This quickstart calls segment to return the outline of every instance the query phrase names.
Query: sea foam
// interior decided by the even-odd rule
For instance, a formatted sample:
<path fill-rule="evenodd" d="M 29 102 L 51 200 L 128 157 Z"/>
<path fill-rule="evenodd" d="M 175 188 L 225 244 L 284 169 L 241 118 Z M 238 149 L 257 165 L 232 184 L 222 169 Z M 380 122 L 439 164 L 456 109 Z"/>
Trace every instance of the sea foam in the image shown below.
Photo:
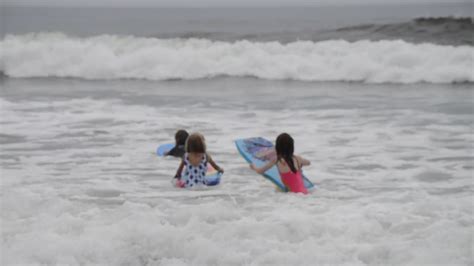
<path fill-rule="evenodd" d="M 336 265 L 351 266 L 396 265 L 423 266 L 442 265 L 457 266 L 474 265 L 472 246 L 474 237 L 472 207 L 474 161 L 472 157 L 473 134 L 472 91 L 467 89 L 470 84 L 453 86 L 425 84 L 398 87 L 397 93 L 391 93 L 393 86 L 336 83 L 263 82 L 256 79 L 213 79 L 196 82 L 147 82 L 137 81 L 93 82 L 59 79 L 9 79 L 0 90 L 1 131 L 0 142 L 1 257 L 1 265 L 151 265 L 155 266 L 200 265 L 248 266 L 265 265 Z M 304 171 L 317 188 L 307 195 L 278 193 L 269 181 L 253 172 L 235 148 L 234 139 L 250 136 L 263 136 L 273 141 L 280 132 L 289 132 L 295 138 L 295 152 L 312 162 Z M 204 190 L 185 190 L 172 187 L 170 182 L 179 166 L 179 159 L 156 157 L 155 150 L 160 143 L 172 142 L 177 127 L 202 132 L 205 136 L 209 152 L 218 165 L 226 169 L 221 184 Z"/>
<path fill-rule="evenodd" d="M 284 44 L 277 42 L 253 42 L 245 40 L 230 42 L 213 41 L 205 39 L 171 39 L 141 38 L 130 36 L 101 35 L 93 37 L 81 38 L 68 36 L 61 33 L 34 33 L 23 35 L 7 35 L 0 43 L 0 69 L 8 77 L 70 77 L 88 79 L 139 79 L 158 80 L 211 78 L 221 76 L 247 76 L 272 80 L 326 81 L 352 81 L 370 83 L 450 83 L 474 81 L 473 64 L 474 47 L 470 46 L 445 46 L 427 43 L 415 44 L 399 40 L 349 42 L 342 40 L 331 40 L 318 42 L 306 41 L 297 41 Z"/>

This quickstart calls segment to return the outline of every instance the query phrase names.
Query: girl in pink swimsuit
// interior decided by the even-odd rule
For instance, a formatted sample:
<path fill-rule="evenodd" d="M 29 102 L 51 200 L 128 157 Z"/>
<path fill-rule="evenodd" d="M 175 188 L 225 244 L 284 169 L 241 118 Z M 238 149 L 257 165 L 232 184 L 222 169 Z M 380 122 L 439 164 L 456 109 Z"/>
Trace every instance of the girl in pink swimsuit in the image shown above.
<path fill-rule="evenodd" d="M 308 192 L 304 184 L 301 172 L 301 168 L 304 166 L 310 165 L 309 161 L 299 156 L 293 154 L 294 152 L 294 140 L 288 133 L 282 133 L 277 138 L 275 147 L 277 156 L 261 168 L 256 167 L 253 163 L 249 166 L 258 173 L 262 174 L 276 164 L 283 184 L 287 187 L 290 192 L 301 193 L 307 194 Z"/>

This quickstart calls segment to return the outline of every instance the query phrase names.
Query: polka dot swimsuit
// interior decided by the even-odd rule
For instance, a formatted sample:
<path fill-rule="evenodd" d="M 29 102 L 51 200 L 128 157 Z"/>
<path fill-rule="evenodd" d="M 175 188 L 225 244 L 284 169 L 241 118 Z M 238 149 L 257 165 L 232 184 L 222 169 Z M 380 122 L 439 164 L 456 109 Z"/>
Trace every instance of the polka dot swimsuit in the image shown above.
<path fill-rule="evenodd" d="M 207 157 L 205 153 L 202 158 L 202 159 L 198 165 L 196 166 L 191 164 L 188 153 L 185 153 L 184 158 L 185 172 L 183 177 L 182 180 L 184 183 L 184 187 L 188 188 L 189 187 L 193 187 L 197 185 L 206 185 L 206 180 L 205 178 L 207 170 Z"/>

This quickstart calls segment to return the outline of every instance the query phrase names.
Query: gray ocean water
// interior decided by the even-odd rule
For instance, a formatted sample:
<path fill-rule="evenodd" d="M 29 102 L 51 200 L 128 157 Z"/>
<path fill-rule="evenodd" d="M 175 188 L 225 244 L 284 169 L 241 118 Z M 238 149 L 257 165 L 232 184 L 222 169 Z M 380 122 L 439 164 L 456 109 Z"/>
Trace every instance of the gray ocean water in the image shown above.
<path fill-rule="evenodd" d="M 211 9 L 110 8 L 2 8 L 2 39 L 0 89 L 1 265 L 473 265 L 474 91 L 472 87 L 472 4 L 425 5 L 299 8 Z M 251 171 L 234 146 L 234 139 L 259 136 L 273 140 L 280 132 L 288 132 L 295 138 L 295 151 L 313 163 L 303 171 L 317 186 L 308 196 L 279 193 L 268 181 Z M 201 132 L 215 161 L 226 170 L 219 187 L 191 191 L 173 188 L 170 181 L 178 165 L 177 159 L 156 157 L 157 145 L 172 142 L 176 129 Z"/>
<path fill-rule="evenodd" d="M 362 40 L 400 39 L 415 42 L 427 42 L 458 45 L 473 44 L 472 3 L 462 3 L 377 5 L 318 6 L 314 7 L 240 8 L 112 8 L 108 7 L 96 8 L 53 8 L 3 7 L 1 15 L 2 26 L 1 33 L 18 34 L 49 31 L 60 32 L 74 36 L 91 36 L 105 34 L 131 35 L 139 37 L 174 38 L 204 38 L 213 40 L 232 41 L 238 40 L 291 42 L 301 40 L 319 41 L 333 39 L 343 39 L 351 41 Z"/>

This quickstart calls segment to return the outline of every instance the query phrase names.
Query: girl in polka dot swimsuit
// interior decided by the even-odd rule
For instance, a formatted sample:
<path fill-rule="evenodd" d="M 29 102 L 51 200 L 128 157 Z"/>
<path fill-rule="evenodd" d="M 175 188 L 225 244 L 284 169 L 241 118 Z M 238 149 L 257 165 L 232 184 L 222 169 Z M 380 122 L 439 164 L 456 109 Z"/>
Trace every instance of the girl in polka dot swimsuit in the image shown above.
<path fill-rule="evenodd" d="M 184 155 L 176 174 L 175 178 L 177 178 L 176 186 L 181 187 L 189 188 L 198 185 L 206 185 L 206 181 L 207 163 L 209 163 L 219 172 L 223 173 L 225 171 L 215 163 L 210 155 L 206 153 L 206 147 L 204 138 L 201 134 L 197 133 L 193 133 L 187 138 L 185 148 L 186 153 Z M 182 175 L 183 169 L 184 171 L 184 175 Z"/>

